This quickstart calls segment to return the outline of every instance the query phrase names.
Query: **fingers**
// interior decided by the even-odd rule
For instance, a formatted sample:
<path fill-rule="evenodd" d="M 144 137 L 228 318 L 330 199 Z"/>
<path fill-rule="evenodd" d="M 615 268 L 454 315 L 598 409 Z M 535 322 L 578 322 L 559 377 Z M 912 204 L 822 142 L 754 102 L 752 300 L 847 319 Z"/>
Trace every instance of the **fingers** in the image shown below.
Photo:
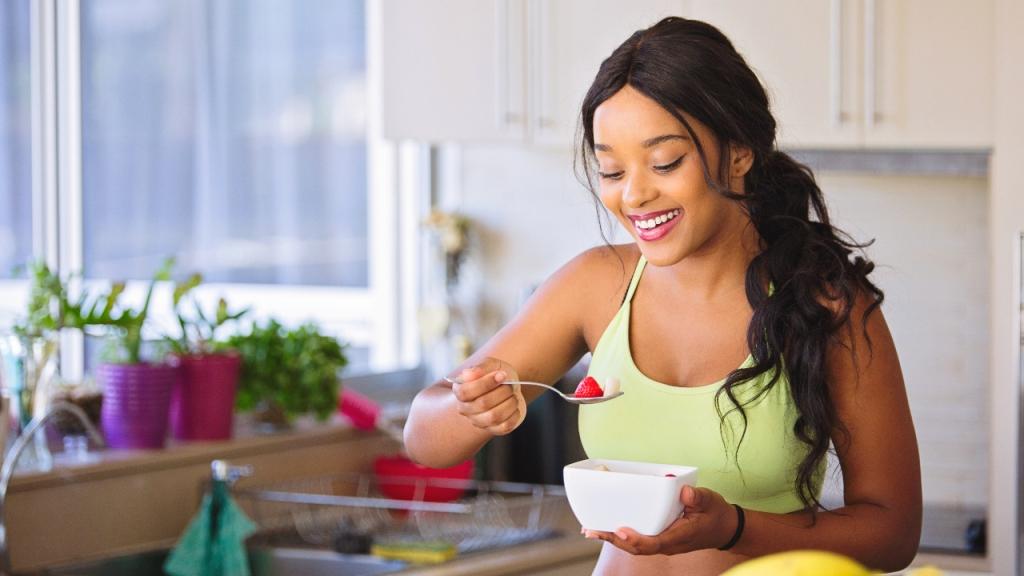
<path fill-rule="evenodd" d="M 518 386 L 506 386 L 501 384 L 509 375 L 503 370 L 486 373 L 479 367 L 473 367 L 463 371 L 460 375 L 460 383 L 452 384 L 453 395 L 458 399 L 457 410 L 475 426 L 496 435 L 506 435 L 519 426 L 525 418 L 526 406 L 521 393 L 517 390 Z"/>
<path fill-rule="evenodd" d="M 685 512 L 698 511 L 702 511 L 706 509 L 710 500 L 710 494 L 708 490 L 704 488 L 697 488 L 687 485 L 682 488 L 680 495 L 680 501 L 684 506 Z"/>
<path fill-rule="evenodd" d="M 507 379 L 507 373 L 503 370 L 496 370 L 489 373 L 478 367 L 472 367 L 462 371 L 459 376 L 460 383 L 452 385 L 452 390 L 457 399 L 461 402 L 471 402 L 493 390 L 502 386 L 501 382 Z"/>
<path fill-rule="evenodd" d="M 468 416 L 479 414 L 492 410 L 514 396 L 514 391 L 511 386 L 497 386 L 472 399 L 469 394 L 460 391 L 456 391 L 455 387 L 460 385 L 453 385 L 453 391 L 457 399 L 459 399 L 459 410 L 461 414 Z"/>
<path fill-rule="evenodd" d="M 462 412 L 464 416 L 471 420 L 477 427 L 484 428 L 490 428 L 498 426 L 509 420 L 513 420 L 512 424 L 518 424 L 518 414 L 519 408 L 517 400 L 513 397 L 509 396 L 497 405 L 484 411 L 476 412 Z M 460 409 L 465 407 L 467 405 L 460 405 Z"/>
<path fill-rule="evenodd" d="M 644 535 L 628 527 L 619 528 L 613 532 L 586 530 L 581 531 L 588 538 L 601 539 L 627 552 L 637 555 L 674 554 L 718 546 L 721 518 L 719 511 L 723 506 L 727 509 L 732 509 L 717 493 L 709 489 L 684 486 L 680 493 L 680 499 L 686 509 L 685 515 L 680 516 L 659 534 L 651 536 Z M 729 530 L 736 530 L 733 526 Z"/>
<path fill-rule="evenodd" d="M 583 533 L 587 539 L 599 539 L 608 542 L 625 551 L 635 555 L 650 555 L 659 554 L 662 549 L 661 539 L 657 536 L 648 536 L 642 535 L 630 528 L 620 528 L 613 532 L 596 531 L 583 529 Z"/>

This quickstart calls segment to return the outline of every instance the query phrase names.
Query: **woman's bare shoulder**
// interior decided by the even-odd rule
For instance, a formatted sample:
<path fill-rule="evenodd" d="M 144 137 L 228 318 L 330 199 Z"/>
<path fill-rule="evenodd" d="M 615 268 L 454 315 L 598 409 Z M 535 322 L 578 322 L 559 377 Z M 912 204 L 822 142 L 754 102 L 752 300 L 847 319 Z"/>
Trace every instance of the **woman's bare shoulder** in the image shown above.
<path fill-rule="evenodd" d="M 597 246 L 582 252 L 562 267 L 551 279 L 552 283 L 573 296 L 577 304 L 576 309 L 583 311 L 579 323 L 591 347 L 620 307 L 641 253 L 635 244 Z"/>
<path fill-rule="evenodd" d="M 599 300 L 605 298 L 612 300 L 621 299 L 626 290 L 641 253 L 634 244 L 596 246 L 586 250 L 575 257 L 562 267 L 555 275 L 554 279 L 581 288 L 586 288 L 586 292 Z"/>

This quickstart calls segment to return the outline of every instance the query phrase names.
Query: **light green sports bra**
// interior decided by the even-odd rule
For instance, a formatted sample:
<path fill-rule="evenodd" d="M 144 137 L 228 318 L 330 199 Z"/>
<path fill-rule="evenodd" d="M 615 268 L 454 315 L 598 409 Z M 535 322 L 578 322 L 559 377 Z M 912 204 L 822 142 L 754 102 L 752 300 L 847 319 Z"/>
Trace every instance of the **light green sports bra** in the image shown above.
<path fill-rule="evenodd" d="M 602 335 L 593 353 L 589 374 L 602 384 L 612 377 L 618 377 L 624 395 L 617 400 L 579 407 L 579 430 L 583 446 L 589 458 L 641 461 L 698 467 L 698 485 L 717 491 L 728 501 L 751 509 L 774 513 L 787 513 L 804 508 L 794 485 L 798 465 L 808 449 L 791 432 L 798 413 L 791 397 L 788 378 L 783 375 L 767 394 L 745 407 L 748 423 L 737 457 L 735 447 L 744 426 L 737 411 L 725 418 L 725 445 L 719 416 L 715 406 L 715 394 L 726 380 L 698 387 L 680 387 L 663 384 L 644 375 L 633 362 L 629 339 L 631 301 L 646 263 L 645 258 L 640 257 L 624 302 Z M 741 400 L 751 397 L 770 377 L 771 371 L 733 388 Z M 815 477 L 815 490 L 819 493 L 825 468 L 824 460 Z M 733 405 L 724 392 L 719 401 L 723 413 L 729 412 Z M 749 355 L 741 367 L 754 363 Z"/>

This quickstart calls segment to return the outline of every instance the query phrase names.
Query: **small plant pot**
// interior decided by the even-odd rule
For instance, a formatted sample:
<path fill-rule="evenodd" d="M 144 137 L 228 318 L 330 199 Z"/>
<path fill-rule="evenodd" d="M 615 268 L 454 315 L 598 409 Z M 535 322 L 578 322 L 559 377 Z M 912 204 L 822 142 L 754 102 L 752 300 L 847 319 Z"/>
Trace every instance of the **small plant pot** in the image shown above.
<path fill-rule="evenodd" d="M 167 435 L 169 410 L 171 395 L 178 376 L 178 367 L 167 364 L 140 363 L 136 364 L 101 364 L 97 370 L 98 378 L 104 389 L 104 395 L 101 410 L 101 422 L 108 445 L 116 449 L 158 449 L 164 447 Z"/>
<path fill-rule="evenodd" d="M 232 437 L 234 408 L 240 365 L 240 356 L 228 353 L 176 357 L 174 362 L 180 369 L 178 382 L 172 394 L 170 412 L 172 435 L 174 439 L 187 441 L 204 440 L 226 440 Z"/>

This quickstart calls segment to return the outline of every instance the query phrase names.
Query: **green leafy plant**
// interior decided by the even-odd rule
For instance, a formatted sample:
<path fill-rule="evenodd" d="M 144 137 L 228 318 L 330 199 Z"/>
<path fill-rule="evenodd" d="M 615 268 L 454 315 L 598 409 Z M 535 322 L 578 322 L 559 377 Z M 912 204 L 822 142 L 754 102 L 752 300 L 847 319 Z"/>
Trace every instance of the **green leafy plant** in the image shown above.
<path fill-rule="evenodd" d="M 33 261 L 26 266 L 30 280 L 30 290 L 27 314 L 23 320 L 14 326 L 14 331 L 21 336 L 30 337 L 39 337 L 58 332 L 66 328 L 84 330 L 90 327 L 101 326 L 116 326 L 124 321 L 119 313 L 115 313 L 119 299 L 125 288 L 124 282 L 113 283 L 106 291 L 94 296 L 83 290 L 76 298 L 71 299 L 68 285 L 76 276 L 61 277 L 56 273 L 43 261 Z"/>
<path fill-rule="evenodd" d="M 186 280 L 175 284 L 173 295 L 174 310 L 181 332 L 179 336 L 166 336 L 165 340 L 170 352 L 179 355 L 201 355 L 213 353 L 218 329 L 230 322 L 236 321 L 249 312 L 248 308 L 233 312 L 229 310 L 227 302 L 221 297 L 212 313 L 204 312 L 194 295 L 193 289 L 201 284 L 202 276 L 197 273 L 192 275 Z M 191 313 L 186 313 L 183 309 L 186 303 L 190 305 Z"/>
<path fill-rule="evenodd" d="M 315 324 L 305 324 L 296 329 L 288 330 L 275 320 L 270 320 L 264 325 L 253 325 L 249 333 L 236 335 L 218 345 L 235 349 L 242 356 L 242 367 L 235 405 L 242 410 L 252 410 L 265 403 L 276 406 L 287 417 L 312 412 L 321 422 L 336 410 L 339 387 L 339 371 L 348 364 L 345 346 L 332 337 L 322 334 Z"/>
<path fill-rule="evenodd" d="M 104 351 L 103 356 L 105 361 L 113 363 L 130 363 L 135 364 L 143 362 L 141 353 L 143 340 L 142 331 L 147 320 L 152 297 L 155 287 L 158 282 L 170 280 L 173 267 L 175 262 L 173 258 L 167 258 L 154 275 L 148 286 L 144 302 L 141 308 L 135 309 L 119 305 L 116 320 L 110 324 L 113 330 L 112 337 Z"/>

